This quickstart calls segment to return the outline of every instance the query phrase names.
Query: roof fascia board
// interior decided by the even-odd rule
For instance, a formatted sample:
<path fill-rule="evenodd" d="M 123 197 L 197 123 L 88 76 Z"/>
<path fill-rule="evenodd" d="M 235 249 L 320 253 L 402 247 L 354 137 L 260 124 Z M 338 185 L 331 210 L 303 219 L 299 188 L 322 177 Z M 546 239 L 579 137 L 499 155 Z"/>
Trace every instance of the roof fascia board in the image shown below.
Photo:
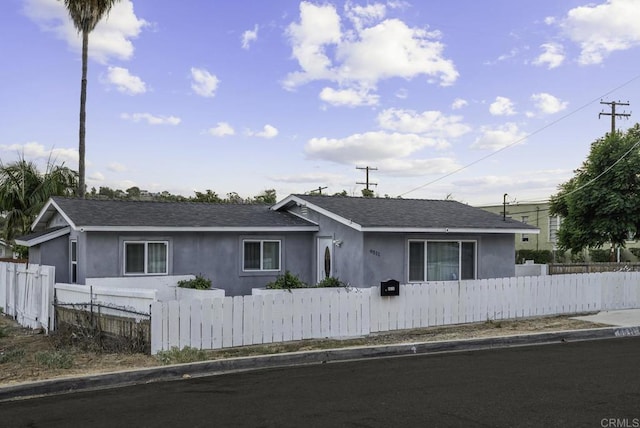
<path fill-rule="evenodd" d="M 540 229 L 503 229 L 481 228 L 428 228 L 396 227 L 364 227 L 360 229 L 363 232 L 390 232 L 413 233 L 469 233 L 498 234 L 513 234 L 517 233 L 524 234 L 540 234 Z"/>
<path fill-rule="evenodd" d="M 193 226 L 185 227 L 137 226 L 80 226 L 79 229 L 82 232 L 129 232 L 184 232 L 313 232 L 318 231 L 318 226 L 297 226 L 275 227 L 201 227 Z"/>
<path fill-rule="evenodd" d="M 71 227 L 65 227 L 57 230 L 51 233 L 42 235 L 37 237 L 30 240 L 24 240 L 16 239 L 15 244 L 29 247 L 40 244 L 59 237 L 70 233 Z"/>

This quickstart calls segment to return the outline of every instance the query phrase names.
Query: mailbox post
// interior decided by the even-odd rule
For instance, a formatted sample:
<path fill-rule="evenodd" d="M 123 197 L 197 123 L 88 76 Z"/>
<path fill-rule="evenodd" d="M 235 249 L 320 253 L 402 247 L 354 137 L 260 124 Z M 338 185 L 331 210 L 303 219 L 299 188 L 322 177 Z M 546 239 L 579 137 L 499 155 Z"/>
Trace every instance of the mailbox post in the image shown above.
<path fill-rule="evenodd" d="M 393 279 L 389 279 L 389 280 L 381 282 L 381 296 L 399 296 L 400 286 L 399 281 Z"/>

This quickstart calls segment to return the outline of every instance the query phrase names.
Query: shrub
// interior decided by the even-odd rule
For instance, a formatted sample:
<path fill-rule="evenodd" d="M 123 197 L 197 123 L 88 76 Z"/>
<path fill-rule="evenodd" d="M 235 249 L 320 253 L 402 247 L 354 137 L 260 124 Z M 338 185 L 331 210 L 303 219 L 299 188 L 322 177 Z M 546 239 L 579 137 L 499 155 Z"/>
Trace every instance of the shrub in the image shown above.
<path fill-rule="evenodd" d="M 186 280 L 182 280 L 178 281 L 177 286 L 182 288 L 186 288 L 202 290 L 210 289 L 212 285 L 212 281 L 198 274 L 195 279 Z"/>
<path fill-rule="evenodd" d="M 40 351 L 35 354 L 35 359 L 38 364 L 45 367 L 53 369 L 70 369 L 73 365 L 73 356 L 69 352 L 62 350 L 58 351 Z"/>
<path fill-rule="evenodd" d="M 266 286 L 267 289 L 285 289 L 289 290 L 295 288 L 305 288 L 309 286 L 304 282 L 296 275 L 293 274 L 287 270 L 284 275 L 278 276 L 276 280 L 268 283 Z"/>
<path fill-rule="evenodd" d="M 155 355 L 159 362 L 165 365 L 186 363 L 203 361 L 208 359 L 206 351 L 186 346 L 180 350 L 178 347 L 173 347 L 167 351 L 160 351 Z"/>
<path fill-rule="evenodd" d="M 326 277 L 317 284 L 317 287 L 331 288 L 346 287 L 347 287 L 347 284 L 335 277 Z"/>
<path fill-rule="evenodd" d="M 527 250 L 523 249 L 516 251 L 516 263 L 524 263 L 525 260 L 534 260 L 534 263 L 539 264 L 545 264 L 549 263 L 553 261 L 553 253 L 548 250 Z"/>
<path fill-rule="evenodd" d="M 609 262 L 610 260 L 610 251 L 606 249 L 593 249 L 589 251 L 589 256 L 591 261 L 594 262 Z"/>
<path fill-rule="evenodd" d="M 0 352 L 0 364 L 4 363 L 13 362 L 21 362 L 25 355 L 24 349 L 9 349 L 2 352 Z"/>

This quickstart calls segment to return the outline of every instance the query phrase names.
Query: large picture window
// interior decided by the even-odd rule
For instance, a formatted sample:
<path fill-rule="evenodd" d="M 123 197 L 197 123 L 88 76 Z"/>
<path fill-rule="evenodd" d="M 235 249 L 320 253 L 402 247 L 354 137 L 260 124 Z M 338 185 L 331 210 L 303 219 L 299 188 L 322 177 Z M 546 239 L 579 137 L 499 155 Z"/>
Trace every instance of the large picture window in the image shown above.
<path fill-rule="evenodd" d="M 280 261 L 281 255 L 280 251 L 281 243 L 279 240 L 243 240 L 243 271 L 276 271 L 280 270 Z"/>
<path fill-rule="evenodd" d="M 472 241 L 434 241 L 412 240 L 409 243 L 409 263 L 408 270 L 410 282 L 437 281 L 445 281 L 475 279 L 476 275 L 476 243 Z"/>
<path fill-rule="evenodd" d="M 124 273 L 129 275 L 160 275 L 168 273 L 168 243 L 165 241 L 128 241 L 124 243 Z"/>

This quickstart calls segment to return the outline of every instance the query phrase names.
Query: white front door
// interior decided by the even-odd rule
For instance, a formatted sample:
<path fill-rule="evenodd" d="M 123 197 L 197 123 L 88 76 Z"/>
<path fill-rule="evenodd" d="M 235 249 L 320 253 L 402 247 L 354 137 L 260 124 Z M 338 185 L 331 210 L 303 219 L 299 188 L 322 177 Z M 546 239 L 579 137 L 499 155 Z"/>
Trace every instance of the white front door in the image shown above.
<path fill-rule="evenodd" d="M 333 239 L 330 237 L 318 237 L 317 262 L 317 282 L 319 282 L 326 278 L 333 276 L 332 274 L 333 270 Z"/>

